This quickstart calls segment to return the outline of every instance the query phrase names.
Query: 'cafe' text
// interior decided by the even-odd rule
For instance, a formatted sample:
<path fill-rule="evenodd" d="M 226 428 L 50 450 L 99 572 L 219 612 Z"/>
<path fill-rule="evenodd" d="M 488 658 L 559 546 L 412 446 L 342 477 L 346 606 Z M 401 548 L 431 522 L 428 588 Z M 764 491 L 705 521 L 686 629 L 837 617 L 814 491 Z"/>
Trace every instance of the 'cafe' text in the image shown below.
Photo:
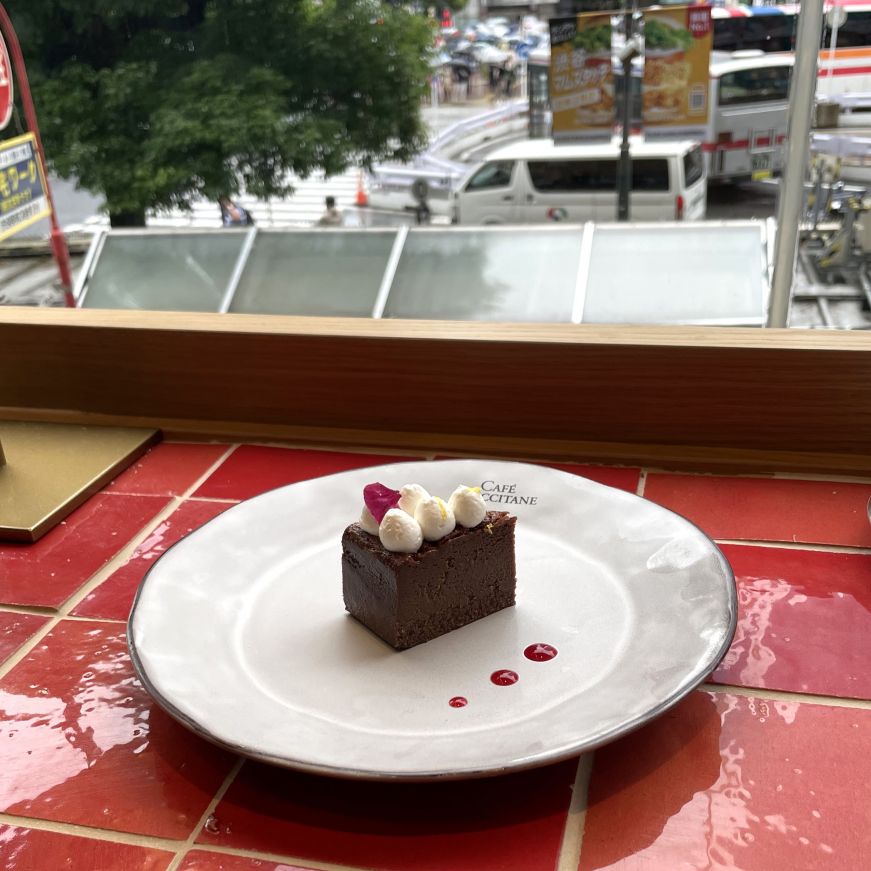
<path fill-rule="evenodd" d="M 515 494 L 517 484 L 500 484 L 491 480 L 486 480 L 481 483 L 482 497 L 484 500 L 492 503 L 511 504 L 522 504 L 533 505 L 537 504 L 537 496 L 524 496 Z"/>

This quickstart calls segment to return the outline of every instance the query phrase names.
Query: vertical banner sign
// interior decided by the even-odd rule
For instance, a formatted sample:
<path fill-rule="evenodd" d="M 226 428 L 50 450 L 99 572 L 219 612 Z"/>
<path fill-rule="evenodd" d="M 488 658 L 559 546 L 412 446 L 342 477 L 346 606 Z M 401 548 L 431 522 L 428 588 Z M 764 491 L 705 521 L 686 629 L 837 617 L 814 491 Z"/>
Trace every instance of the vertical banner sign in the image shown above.
<path fill-rule="evenodd" d="M 13 108 L 13 88 L 12 69 L 9 54 L 1 33 L 0 36 L 0 130 L 4 129 L 11 119 Z"/>
<path fill-rule="evenodd" d="M 553 137 L 555 141 L 587 140 L 596 138 L 610 140 L 615 120 L 614 81 L 612 62 L 611 33 L 611 20 L 609 15 L 595 14 L 582 14 L 570 19 L 555 19 L 550 21 L 551 43 L 550 96 L 553 115 Z"/>
<path fill-rule="evenodd" d="M 667 132 L 701 136 L 707 124 L 709 109 L 709 67 L 712 44 L 711 7 L 695 6 L 648 10 L 644 12 L 645 59 L 642 92 L 642 117 L 647 133 Z"/>
<path fill-rule="evenodd" d="M 51 214 L 41 165 L 37 154 L 34 134 L 30 133 L 0 143 L 0 241 Z"/>

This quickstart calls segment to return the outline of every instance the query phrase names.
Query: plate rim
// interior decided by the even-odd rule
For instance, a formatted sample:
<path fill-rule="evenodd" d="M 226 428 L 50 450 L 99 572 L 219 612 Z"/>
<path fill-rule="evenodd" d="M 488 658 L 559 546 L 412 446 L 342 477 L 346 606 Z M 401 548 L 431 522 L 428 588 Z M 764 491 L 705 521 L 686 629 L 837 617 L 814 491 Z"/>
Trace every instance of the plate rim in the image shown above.
<path fill-rule="evenodd" d="M 410 457 L 408 461 L 402 461 L 344 470 L 276 486 L 234 503 L 171 545 L 149 566 L 138 585 L 125 627 L 127 646 L 137 678 L 151 698 L 173 719 L 210 743 L 246 758 L 287 769 L 339 779 L 378 782 L 421 782 L 462 780 L 492 777 L 538 768 L 588 753 L 638 729 L 660 716 L 696 690 L 714 670 L 731 645 L 738 623 L 738 597 L 734 571 L 716 542 L 695 523 L 679 513 L 638 495 L 575 473 L 538 463 L 492 458 L 447 457 L 438 459 Z M 166 554 L 185 541 L 193 534 L 222 517 L 227 511 L 276 491 L 325 478 L 368 469 L 383 469 L 415 462 L 435 463 L 452 461 L 473 462 L 497 462 L 538 468 L 575 478 L 581 478 L 595 485 L 646 501 L 660 510 L 678 517 L 698 532 L 710 545 L 722 569 L 726 581 L 731 617 L 722 642 L 707 664 L 687 683 L 656 705 L 604 733 L 598 733 L 595 737 L 498 766 L 457 768 L 410 772 L 380 771 L 312 763 L 288 755 L 276 756 L 246 745 L 225 741 L 179 709 L 154 686 L 140 658 L 133 635 L 133 624 L 140 598 L 150 575 Z"/>

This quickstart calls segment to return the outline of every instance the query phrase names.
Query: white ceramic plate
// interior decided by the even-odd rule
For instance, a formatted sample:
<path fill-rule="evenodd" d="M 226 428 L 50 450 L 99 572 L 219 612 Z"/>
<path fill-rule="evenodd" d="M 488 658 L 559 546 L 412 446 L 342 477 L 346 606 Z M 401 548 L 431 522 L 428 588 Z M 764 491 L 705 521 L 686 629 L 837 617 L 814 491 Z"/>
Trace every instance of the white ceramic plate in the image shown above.
<path fill-rule="evenodd" d="M 129 645 L 140 677 L 155 699 L 175 717 L 206 737 L 241 754 L 285 766 L 342 776 L 419 779 L 478 776 L 545 764 L 602 745 L 661 714 L 701 682 L 728 648 L 737 618 L 732 571 L 715 545 L 690 522 L 646 500 L 558 470 L 518 463 L 464 460 L 404 463 L 347 472 L 276 489 L 233 507 L 172 547 L 155 563 L 140 587 L 130 620 Z M 516 513 L 517 605 L 399 654 L 344 612 L 340 564 L 342 531 L 360 515 L 363 486 L 375 480 L 396 488 L 413 481 L 446 498 L 459 483 L 483 485 L 487 494 L 504 499 L 489 506 Z M 548 661 L 530 661 L 523 652 L 535 644 L 551 645 L 558 654 Z M 516 673 L 516 683 L 498 686 L 490 676 L 503 670 Z M 462 708 L 450 705 L 458 696 L 468 700 Z"/>

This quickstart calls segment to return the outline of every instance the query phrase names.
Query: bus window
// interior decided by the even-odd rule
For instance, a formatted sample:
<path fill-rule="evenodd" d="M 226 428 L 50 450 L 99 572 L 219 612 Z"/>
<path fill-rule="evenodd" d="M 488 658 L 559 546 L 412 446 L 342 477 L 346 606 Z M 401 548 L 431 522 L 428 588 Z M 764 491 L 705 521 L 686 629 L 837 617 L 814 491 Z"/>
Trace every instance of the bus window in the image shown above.
<path fill-rule="evenodd" d="M 792 51 L 794 47 L 795 15 L 767 15 L 742 18 L 714 19 L 713 50 L 720 51 L 758 50 L 766 52 Z"/>
<path fill-rule="evenodd" d="M 854 11 L 848 11 L 847 18 L 843 26 L 838 29 L 836 48 L 863 47 L 871 45 L 871 12 L 864 11 L 860 12 Z M 826 48 L 831 48 L 832 31 L 826 24 L 824 32 L 823 43 Z"/>
<path fill-rule="evenodd" d="M 704 171 L 704 161 L 702 152 L 700 147 L 694 148 L 685 155 L 683 160 L 684 174 L 684 187 L 687 188 L 691 187 L 702 178 Z"/>
<path fill-rule="evenodd" d="M 530 177 L 533 185 L 539 192 L 569 192 L 612 191 L 616 189 L 616 161 L 607 159 L 599 160 L 529 161 L 528 165 Z"/>
<path fill-rule="evenodd" d="M 788 97 L 791 67 L 786 66 L 776 67 L 756 67 L 724 74 L 719 79 L 719 103 L 720 107 L 749 103 L 771 101 L 785 101 Z"/>
<path fill-rule="evenodd" d="M 632 190 L 652 192 L 659 191 L 666 191 L 670 190 L 668 160 L 659 158 L 633 158 L 631 162 L 632 172 Z"/>
<path fill-rule="evenodd" d="M 514 165 L 514 161 L 496 161 L 484 164 L 471 178 L 466 186 L 466 191 L 480 190 L 510 186 Z"/>

